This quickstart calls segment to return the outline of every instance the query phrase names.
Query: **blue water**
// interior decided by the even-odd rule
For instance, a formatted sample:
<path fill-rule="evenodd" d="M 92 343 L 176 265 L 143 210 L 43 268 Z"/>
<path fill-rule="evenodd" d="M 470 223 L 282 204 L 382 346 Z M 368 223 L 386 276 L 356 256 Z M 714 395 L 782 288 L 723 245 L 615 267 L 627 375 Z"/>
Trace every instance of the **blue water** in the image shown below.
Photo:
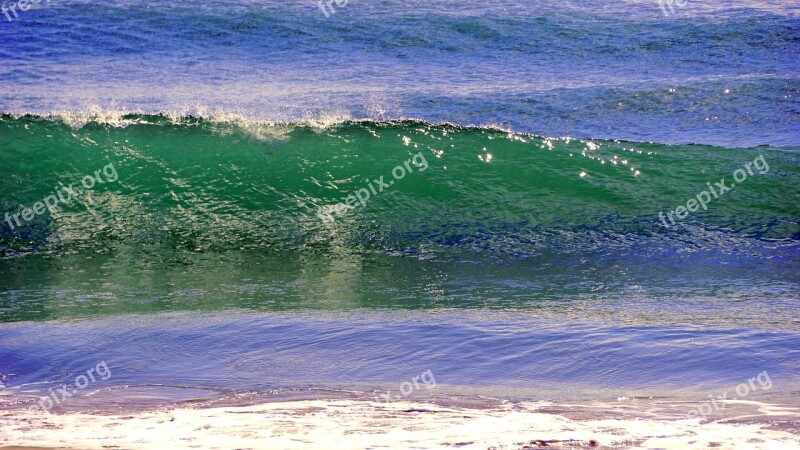
<path fill-rule="evenodd" d="M 767 369 L 772 377 L 774 396 L 790 401 L 800 385 L 800 269 L 800 209 L 778 225 L 780 240 L 750 222 L 746 236 L 729 235 L 725 226 L 671 235 L 667 248 L 635 233 L 624 236 L 583 228 L 574 248 L 554 231 L 547 249 L 594 248 L 593 256 L 541 254 L 505 238 L 516 229 L 479 229 L 467 238 L 410 232 L 400 237 L 416 251 L 377 256 L 365 244 L 363 254 L 302 254 L 290 263 L 256 254 L 223 253 L 146 271 L 161 254 L 113 253 L 95 256 L 68 252 L 0 263 L 0 379 L 23 403 L 104 360 L 114 373 L 101 387 L 116 390 L 157 386 L 156 394 L 128 394 L 144 404 L 306 388 L 371 393 L 431 369 L 440 384 L 439 395 L 484 395 L 507 398 L 611 398 L 628 394 L 705 397 L 705 392 L 730 388 Z M 738 166 L 737 149 L 747 148 L 750 161 L 760 145 L 785 156 L 770 182 L 781 183 L 776 210 L 798 198 L 796 164 L 800 138 L 800 1 L 690 1 L 666 18 L 655 1 L 351 1 L 327 17 L 314 1 L 159 2 L 118 0 L 103 2 L 61 0 L 40 4 L 10 21 L 0 15 L 0 114 L 54 115 L 72 127 L 75 140 L 94 141 L 81 127 L 86 124 L 125 150 L 147 153 L 150 131 L 133 128 L 137 143 L 114 140 L 125 113 L 202 117 L 251 129 L 263 154 L 288 123 L 304 123 L 316 131 L 352 119 L 387 121 L 402 119 L 491 127 L 544 136 L 713 146 L 680 148 L 684 152 L 730 152 L 730 172 Z M 424 253 L 421 242 L 474 252 L 458 261 L 405 262 Z M 19 183 L 36 172 L 36 159 L 13 164 L 4 161 L 1 176 Z M 130 173 L 148 174 L 144 158 L 127 172 L 130 189 L 150 185 Z M 179 171 L 154 178 L 172 190 Z M 107 407 L 111 397 L 93 396 L 84 404 Z M 277 123 L 266 140 L 256 124 Z M 135 403 L 123 393 L 113 397 L 116 406 Z M 66 139 L 54 141 L 52 152 L 69 150 Z M 195 147 L 176 149 L 192 156 Z M 459 179 L 447 185 L 457 192 Z"/>
<path fill-rule="evenodd" d="M 250 119 L 286 120 L 353 117 L 383 119 L 406 117 L 480 125 L 492 124 L 543 135 L 636 140 L 666 143 L 701 143 L 732 147 L 764 145 L 798 146 L 799 59 L 798 54 L 798 1 L 693 1 L 665 18 L 656 1 L 494 1 L 380 2 L 352 1 L 326 18 L 314 1 L 301 1 L 173 2 L 133 1 L 44 3 L 0 27 L 1 88 L 0 111 L 21 113 L 138 111 L 204 115 L 237 114 Z"/>

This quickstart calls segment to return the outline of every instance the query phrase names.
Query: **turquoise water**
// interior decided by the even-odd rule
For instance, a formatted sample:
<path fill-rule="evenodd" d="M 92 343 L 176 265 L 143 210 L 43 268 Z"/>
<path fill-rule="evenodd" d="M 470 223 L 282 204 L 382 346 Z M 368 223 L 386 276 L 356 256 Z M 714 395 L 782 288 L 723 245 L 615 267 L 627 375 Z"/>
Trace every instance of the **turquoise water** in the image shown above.
<path fill-rule="evenodd" d="M 93 386 L 103 395 L 78 395 L 62 408 L 130 408 L 188 400 L 239 400 L 294 393 L 371 396 L 429 370 L 436 376 L 438 396 L 590 400 L 634 396 L 704 400 L 768 370 L 773 401 L 790 402 L 798 387 L 800 191 L 796 7 L 749 2 L 691 3 L 666 19 L 655 4 L 592 2 L 508 2 L 445 2 L 411 7 L 400 2 L 351 3 L 326 18 L 313 2 L 236 2 L 229 5 L 123 2 L 100 6 L 85 2 L 43 4 L 0 26 L 0 161 L 0 378 L 15 407 L 23 407 L 104 360 L 113 375 Z"/>

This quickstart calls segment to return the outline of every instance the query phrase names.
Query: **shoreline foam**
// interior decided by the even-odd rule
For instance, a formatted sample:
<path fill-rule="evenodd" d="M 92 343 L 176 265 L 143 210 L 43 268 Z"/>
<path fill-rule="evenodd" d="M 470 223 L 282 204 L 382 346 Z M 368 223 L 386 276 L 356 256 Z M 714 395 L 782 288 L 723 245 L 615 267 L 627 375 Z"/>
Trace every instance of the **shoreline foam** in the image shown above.
<path fill-rule="evenodd" d="M 511 449 L 547 447 L 554 448 L 666 448 L 684 449 L 714 447 L 718 448 L 791 449 L 800 445 L 800 437 L 790 429 L 775 429 L 774 420 L 748 421 L 746 417 L 733 417 L 723 420 L 678 419 L 633 417 L 620 413 L 601 413 L 576 405 L 555 405 L 548 402 L 506 404 L 480 409 L 407 402 L 381 403 L 346 400 L 308 400 L 201 409 L 185 408 L 116 415 L 79 414 L 39 415 L 21 412 L 3 425 L 6 448 L 130 448 L 275 448 L 290 449 L 321 448 L 418 448 Z M 778 411 L 786 417 L 786 409 L 780 410 L 764 405 L 757 408 L 768 416 Z"/>

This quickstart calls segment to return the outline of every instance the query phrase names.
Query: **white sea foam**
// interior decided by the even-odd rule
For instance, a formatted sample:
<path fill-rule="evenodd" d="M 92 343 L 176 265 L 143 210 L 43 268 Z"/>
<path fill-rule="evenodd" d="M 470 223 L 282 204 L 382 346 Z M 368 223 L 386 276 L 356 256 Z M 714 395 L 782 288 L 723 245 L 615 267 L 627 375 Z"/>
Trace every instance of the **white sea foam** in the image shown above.
<path fill-rule="evenodd" d="M 314 400 L 200 409 L 181 409 L 120 415 L 65 414 L 44 416 L 25 413 L 7 419 L 0 427 L 0 438 L 5 437 L 7 445 L 31 445 L 49 447 L 93 449 L 116 447 L 133 449 L 168 448 L 262 448 L 305 449 L 410 448 L 517 449 L 543 440 L 551 448 L 602 446 L 632 448 L 693 449 L 709 448 L 796 449 L 800 444 L 797 436 L 785 431 L 769 429 L 766 423 L 726 423 L 719 421 L 704 423 L 697 419 L 622 418 L 620 414 L 591 414 L 591 418 L 578 420 L 550 412 L 557 406 L 547 403 L 506 404 L 488 409 L 468 409 L 420 403 L 398 402 L 385 404 L 347 400 Z"/>

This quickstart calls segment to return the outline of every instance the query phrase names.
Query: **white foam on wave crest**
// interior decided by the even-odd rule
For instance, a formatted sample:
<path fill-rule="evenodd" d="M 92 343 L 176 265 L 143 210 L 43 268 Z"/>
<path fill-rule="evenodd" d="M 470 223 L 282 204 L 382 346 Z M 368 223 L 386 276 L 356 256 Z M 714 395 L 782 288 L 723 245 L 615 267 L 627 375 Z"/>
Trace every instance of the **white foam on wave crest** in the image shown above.
<path fill-rule="evenodd" d="M 12 419 L 7 416 L 0 428 L 0 437 L 8 445 L 93 449 L 116 447 L 133 449 L 170 448 L 174 449 L 207 448 L 355 449 L 359 448 L 498 449 L 538 448 L 544 444 L 550 448 L 592 448 L 596 447 L 681 449 L 732 448 L 766 449 L 796 449 L 800 444 L 798 437 L 787 431 L 768 428 L 767 423 L 728 423 L 717 421 L 704 423 L 699 419 L 630 418 L 612 414 L 603 417 L 595 414 L 588 418 L 570 418 L 551 411 L 557 406 L 546 402 L 511 404 L 485 409 L 440 406 L 435 404 L 402 402 L 378 403 L 349 400 L 313 400 L 201 409 L 180 409 L 119 415 L 68 414 L 52 415 L 18 414 Z"/>
<path fill-rule="evenodd" d="M 125 109 L 109 110 L 94 106 L 85 111 L 58 110 L 47 113 L 25 112 L 12 113 L 7 115 L 15 119 L 31 116 L 65 124 L 76 131 L 92 124 L 117 128 L 124 128 L 134 125 L 163 125 L 192 126 L 201 123 L 212 124 L 211 130 L 222 136 L 228 136 L 236 130 L 256 140 L 270 144 L 279 143 L 289 139 L 289 134 L 295 127 L 307 127 L 316 132 L 323 132 L 348 123 L 386 123 L 419 122 L 434 126 L 444 126 L 454 128 L 469 128 L 503 132 L 515 136 L 535 137 L 536 135 L 514 130 L 507 125 L 495 123 L 475 124 L 463 124 L 447 121 L 430 122 L 418 117 L 398 115 L 400 116 L 383 117 L 385 111 L 378 105 L 374 105 L 375 113 L 365 117 L 357 117 L 344 109 L 334 109 L 315 112 L 307 111 L 297 118 L 289 119 L 269 119 L 255 118 L 245 114 L 200 106 L 160 111 L 146 111 L 139 109 Z"/>
<path fill-rule="evenodd" d="M 91 123 L 106 125 L 122 128 L 136 124 L 145 123 L 142 119 L 126 117 L 132 113 L 124 111 L 105 111 L 98 108 L 93 108 L 87 112 L 55 111 L 45 116 L 47 118 L 61 121 L 74 130 L 78 130 Z"/>
<path fill-rule="evenodd" d="M 276 143 L 287 140 L 289 132 L 295 127 L 304 126 L 320 132 L 351 121 L 372 121 L 372 118 L 355 118 L 348 112 L 344 110 L 323 111 L 319 113 L 308 112 L 296 119 L 288 120 L 273 120 L 253 118 L 243 114 L 210 109 L 203 107 L 183 108 L 179 110 L 151 112 L 140 110 L 107 110 L 95 106 L 84 112 L 74 111 L 54 111 L 42 114 L 25 112 L 9 114 L 13 119 L 19 119 L 29 115 L 57 122 L 61 122 L 76 131 L 92 124 L 117 128 L 124 128 L 134 125 L 156 125 L 167 124 L 184 126 L 197 125 L 198 119 L 205 123 L 212 124 L 211 130 L 222 136 L 230 135 L 236 130 L 256 140 L 267 143 Z M 152 118 L 161 118 L 164 122 L 154 122 Z"/>

